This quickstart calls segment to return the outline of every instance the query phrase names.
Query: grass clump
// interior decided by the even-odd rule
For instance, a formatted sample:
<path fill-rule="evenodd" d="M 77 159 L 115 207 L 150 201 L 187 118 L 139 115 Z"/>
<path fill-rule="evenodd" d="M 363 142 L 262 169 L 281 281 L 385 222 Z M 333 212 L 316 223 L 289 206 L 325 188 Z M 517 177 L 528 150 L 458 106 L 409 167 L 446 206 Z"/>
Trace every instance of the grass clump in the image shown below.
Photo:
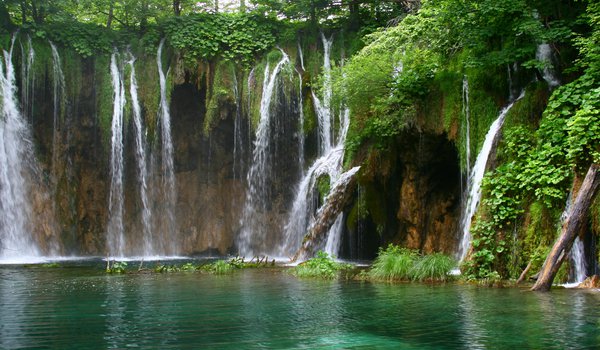
<path fill-rule="evenodd" d="M 412 275 L 412 270 L 418 257 L 417 251 L 390 244 L 387 248 L 381 249 L 368 274 L 370 278 L 377 280 L 386 280 L 390 281 L 395 280 L 408 280 Z"/>
<path fill-rule="evenodd" d="M 202 269 L 204 271 L 212 274 L 219 275 L 231 274 L 237 267 L 233 264 L 228 261 L 224 260 L 219 260 L 215 262 L 210 264 L 208 264 L 203 266 Z"/>
<path fill-rule="evenodd" d="M 452 258 L 446 255 L 440 253 L 436 253 L 429 255 L 421 255 L 416 251 L 391 244 L 386 248 L 380 250 L 378 255 L 371 268 L 366 274 L 367 278 L 373 280 L 396 281 L 406 280 L 429 281 L 440 281 L 445 282 L 451 278 L 450 272 L 456 267 L 456 261 Z"/>
<path fill-rule="evenodd" d="M 435 253 L 430 255 L 425 255 L 419 258 L 413 267 L 411 278 L 418 281 L 442 281 L 444 282 L 450 278 L 449 272 L 456 266 L 456 261 L 452 258 L 446 255 L 439 253 Z"/>
<path fill-rule="evenodd" d="M 339 276 L 340 273 L 352 269 L 352 265 L 348 264 L 340 263 L 334 261 L 333 258 L 323 251 L 318 251 L 317 256 L 298 265 L 291 269 L 290 273 L 297 277 L 306 278 L 306 277 L 313 278 L 333 279 Z"/>

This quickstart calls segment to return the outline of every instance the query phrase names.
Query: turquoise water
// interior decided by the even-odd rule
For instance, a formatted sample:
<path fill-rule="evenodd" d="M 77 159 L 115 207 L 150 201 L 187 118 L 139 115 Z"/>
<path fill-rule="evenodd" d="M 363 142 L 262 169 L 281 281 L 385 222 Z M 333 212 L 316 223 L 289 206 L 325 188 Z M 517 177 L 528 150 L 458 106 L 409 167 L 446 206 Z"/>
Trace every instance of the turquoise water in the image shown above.
<path fill-rule="evenodd" d="M 57 268 L 0 266 L 0 349 L 31 348 L 81 349 L 86 348 L 132 348 L 253 349 L 273 348 L 332 349 L 345 348 L 368 349 L 386 348 L 395 349 L 513 348 L 567 349 L 600 347 L 600 292 L 558 290 L 543 295 L 516 289 L 492 289 L 458 285 L 382 284 L 312 280 L 301 280 L 277 270 L 243 270 L 229 276 L 216 276 L 194 273 L 118 275 L 105 275 L 101 264 L 88 264 Z"/>

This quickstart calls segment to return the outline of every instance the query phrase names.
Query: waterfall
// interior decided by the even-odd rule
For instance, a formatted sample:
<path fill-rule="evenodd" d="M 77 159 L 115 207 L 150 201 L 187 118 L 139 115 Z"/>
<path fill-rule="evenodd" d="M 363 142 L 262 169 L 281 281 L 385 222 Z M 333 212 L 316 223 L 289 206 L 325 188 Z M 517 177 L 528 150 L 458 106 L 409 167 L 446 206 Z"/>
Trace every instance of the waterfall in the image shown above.
<path fill-rule="evenodd" d="M 163 237 L 167 236 L 168 247 L 171 254 L 176 254 L 178 250 L 175 237 L 177 230 L 175 218 L 176 194 L 176 187 L 174 167 L 174 152 L 171 133 L 171 126 L 169 105 L 167 100 L 166 81 L 166 75 L 163 69 L 162 60 L 162 51 L 166 40 L 163 38 L 159 45 L 157 53 L 157 61 L 160 85 L 160 96 L 159 119 L 161 132 L 162 160 L 162 165 L 161 170 L 163 178 L 163 190 L 164 206 L 166 218 L 166 227 L 163 227 Z"/>
<path fill-rule="evenodd" d="M 303 72 L 305 71 L 304 60 L 302 48 L 300 44 L 300 42 L 297 42 L 298 51 L 298 55 L 300 60 L 301 68 Z"/>
<path fill-rule="evenodd" d="M 301 171 L 301 176 L 304 176 L 305 156 L 304 157 L 305 149 L 304 121 L 303 95 L 302 86 L 303 88 L 302 76 L 300 72 L 298 72 L 299 80 L 298 100 L 299 118 L 299 123 L 297 135 L 299 141 L 298 144 L 298 155 L 299 153 L 298 162 L 299 168 Z"/>
<path fill-rule="evenodd" d="M 587 269 L 585 259 L 585 254 L 583 241 L 578 237 L 576 237 L 571 252 L 571 257 L 573 264 L 573 278 L 575 283 L 580 283 L 584 281 L 587 276 Z"/>
<path fill-rule="evenodd" d="M 146 142 L 145 131 L 142 124 L 141 109 L 138 96 L 138 88 L 135 67 L 135 57 L 131 56 L 129 63 L 131 68 L 130 79 L 130 92 L 132 107 L 132 112 L 135 137 L 135 154 L 137 165 L 137 171 L 139 191 L 142 208 L 142 221 L 144 249 L 144 256 L 150 256 L 155 255 L 156 251 L 154 244 L 151 222 L 151 211 L 148 190 L 148 183 L 147 146 Z"/>
<path fill-rule="evenodd" d="M 570 277 L 573 283 L 568 283 L 564 286 L 569 287 L 576 286 L 583 282 L 587 276 L 587 268 L 585 260 L 585 253 L 583 241 L 577 236 L 574 241 L 570 254 L 570 257 L 573 269 L 573 273 Z M 559 230 L 562 229 L 563 224 L 569 217 L 571 212 L 573 197 L 573 193 L 571 189 L 567 198 L 565 206 L 560 218 Z"/>
<path fill-rule="evenodd" d="M 331 81 L 331 68 L 330 53 L 333 42 L 333 37 L 331 37 L 328 40 L 322 32 L 321 37 L 323 43 L 324 51 L 323 78 L 323 100 L 321 101 L 313 91 L 312 96 L 318 119 L 319 133 L 319 150 L 321 155 L 326 153 L 332 148 L 331 105 L 332 90 Z"/>
<path fill-rule="evenodd" d="M 516 101 L 520 100 L 524 95 L 524 91 L 517 99 L 513 101 L 501 111 L 497 119 L 491 125 L 487 133 L 483 144 L 468 178 L 467 190 L 468 194 L 466 205 L 463 205 L 461 216 L 461 221 L 462 237 L 457 254 L 460 262 L 464 260 L 468 252 L 471 242 L 471 238 L 470 229 L 473 215 L 476 213 L 479 203 L 481 194 L 481 185 L 489 157 L 495 144 L 505 118 L 508 113 Z"/>
<path fill-rule="evenodd" d="M 22 86 L 21 91 L 21 106 L 23 117 L 25 119 L 32 120 L 33 114 L 33 107 L 35 80 L 35 76 L 33 73 L 33 66 L 35 59 L 35 52 L 32 43 L 31 37 L 27 34 L 27 55 L 21 42 L 21 49 L 23 60 L 21 67 L 21 82 Z"/>
<path fill-rule="evenodd" d="M 123 117 L 125 105 L 125 92 L 122 75 L 117 64 L 117 54 L 115 51 L 111 56 L 110 70 L 111 74 L 113 90 L 113 111 L 111 127 L 112 136 L 111 139 L 110 172 L 111 178 L 109 200 L 109 220 L 107 229 L 108 233 L 107 241 L 108 245 L 108 251 L 111 256 L 117 256 L 122 257 L 124 254 L 125 244 L 123 219 L 124 203 L 124 191 L 123 176 L 124 170 L 123 147 Z"/>
<path fill-rule="evenodd" d="M 339 214 L 330 230 L 324 251 L 328 254 L 332 256 L 338 256 L 340 251 L 341 243 L 341 235 L 343 231 L 343 215 Z M 355 167 L 340 175 L 332 187 L 331 193 L 337 193 L 339 188 L 345 188 L 348 184 L 352 178 L 360 169 L 360 167 Z"/>
<path fill-rule="evenodd" d="M 469 86 L 466 74 L 463 78 L 462 93 L 463 109 L 463 113 L 465 117 L 465 169 L 467 174 L 470 174 L 471 170 L 470 165 L 470 113 Z"/>
<path fill-rule="evenodd" d="M 553 66 L 552 53 L 552 49 L 548 43 L 542 43 L 538 45 L 536 52 L 536 59 L 543 64 L 542 74 L 543 78 L 547 83 L 549 88 L 552 89 L 560 85 L 560 82 L 557 76 Z"/>
<path fill-rule="evenodd" d="M 298 185 L 295 198 L 284 231 L 284 238 L 280 250 L 281 255 L 291 255 L 300 248 L 304 236 L 314 220 L 313 214 L 317 211 L 316 204 L 318 200 L 315 190 L 316 183 L 319 177 L 325 175 L 329 176 L 330 182 L 334 188 L 341 178 L 344 153 L 344 145 L 350 121 L 348 108 L 343 108 L 340 114 L 339 129 L 335 147 L 331 146 L 331 95 L 332 97 L 330 50 L 333 42 L 332 38 L 328 39 L 321 33 L 324 48 L 323 81 L 324 98 L 322 104 L 313 91 L 313 100 L 318 119 L 320 142 L 320 157 L 311 165 Z M 338 218 L 339 222 L 330 229 L 328 237 L 328 253 L 337 255 L 343 230 L 342 219 Z"/>
<path fill-rule="evenodd" d="M 52 150 L 52 160 L 51 169 L 52 181 L 54 181 L 55 189 L 58 182 L 59 170 L 59 158 L 60 152 L 59 148 L 60 142 L 60 124 L 64 108 L 65 88 L 65 79 L 62 68 L 60 56 L 56 47 L 53 42 L 49 42 L 51 47 L 53 62 L 53 127 Z"/>
<path fill-rule="evenodd" d="M 31 132 L 19 109 L 16 95 L 15 70 L 12 61 L 12 55 L 16 36 L 13 36 L 9 52 L 3 50 L 4 62 L 4 67 L 0 58 L 0 101 L 1 105 L 0 128 L 0 260 L 11 260 L 39 256 L 40 252 L 32 236 L 30 225 L 32 210 L 28 197 L 30 192 L 30 188 L 26 180 L 26 174 L 33 166 L 30 162 L 34 161 Z"/>
<path fill-rule="evenodd" d="M 281 51 L 283 56 L 271 73 L 269 70 L 269 64 L 266 65 L 263 83 L 263 88 L 260 106 L 260 120 L 256 132 L 256 137 L 254 143 L 252 164 L 248 172 L 247 177 L 248 186 L 242 218 L 242 229 L 238 241 L 238 245 L 239 253 L 243 255 L 250 255 L 263 252 L 256 251 L 256 244 L 262 242 L 266 234 L 263 217 L 268 205 L 268 179 L 270 172 L 270 163 L 269 154 L 271 143 L 271 117 L 270 108 L 272 99 L 275 92 L 275 88 L 277 77 L 285 64 L 289 63 L 289 57 L 285 52 Z"/>

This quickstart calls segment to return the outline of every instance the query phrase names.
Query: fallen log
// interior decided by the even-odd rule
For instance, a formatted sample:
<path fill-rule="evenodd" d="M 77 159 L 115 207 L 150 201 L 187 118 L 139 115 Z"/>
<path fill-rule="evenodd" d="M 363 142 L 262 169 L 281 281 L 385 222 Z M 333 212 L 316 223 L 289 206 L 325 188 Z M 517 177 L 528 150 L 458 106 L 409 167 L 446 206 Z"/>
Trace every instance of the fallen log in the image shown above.
<path fill-rule="evenodd" d="M 563 224 L 561 233 L 547 257 L 543 265 L 537 280 L 531 289 L 533 291 L 549 291 L 553 281 L 563 261 L 571 249 L 576 237 L 581 231 L 587 221 L 588 214 L 593 198 L 600 183 L 600 164 L 592 164 L 589 168 L 574 203 L 570 214 Z"/>
<path fill-rule="evenodd" d="M 292 262 L 309 258 L 315 255 L 318 250 L 323 248 L 324 243 L 327 238 L 327 234 L 337 218 L 343 211 L 352 198 L 352 194 L 355 190 L 356 180 L 356 175 L 360 167 L 355 167 L 340 176 L 330 193 L 325 199 L 324 205 L 319 209 L 316 219 L 310 227 L 303 240 L 302 245 L 294 255 L 291 260 Z"/>

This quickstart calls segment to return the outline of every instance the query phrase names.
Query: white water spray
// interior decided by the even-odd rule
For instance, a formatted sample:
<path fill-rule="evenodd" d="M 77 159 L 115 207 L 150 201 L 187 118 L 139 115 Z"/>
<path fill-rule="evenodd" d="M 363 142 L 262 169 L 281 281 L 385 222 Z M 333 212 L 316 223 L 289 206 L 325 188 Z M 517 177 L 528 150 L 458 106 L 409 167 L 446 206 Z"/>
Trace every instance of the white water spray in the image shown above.
<path fill-rule="evenodd" d="M 484 142 L 469 176 L 467 190 L 468 193 L 467 202 L 463 207 L 463 211 L 461 217 L 461 221 L 462 237 L 457 254 L 460 262 L 464 260 L 471 244 L 471 235 L 470 231 L 472 219 L 477 210 L 481 195 L 481 185 L 489 157 L 495 144 L 505 118 L 515 102 L 523 97 L 525 93 L 521 93 L 521 95 L 502 110 L 499 116 L 491 125 L 486 135 Z"/>
<path fill-rule="evenodd" d="M 324 56 L 323 73 L 325 77 L 323 86 L 324 94 L 323 103 L 313 94 L 314 107 L 317 112 L 320 140 L 320 156 L 310 167 L 300 182 L 284 231 L 284 238 L 280 251 L 280 255 L 292 256 L 300 247 L 304 236 L 314 221 L 314 214 L 317 210 L 318 196 L 315 192 L 315 188 L 318 178 L 325 175 L 329 176 L 330 184 L 332 188 L 343 183 L 346 179 L 342 174 L 344 151 L 344 145 L 350 122 L 349 110 L 345 107 L 340 114 L 339 131 L 335 147 L 331 146 L 331 98 L 332 90 L 330 74 L 331 70 L 330 51 L 333 42 L 331 38 L 327 40 L 323 34 Z M 328 254 L 338 255 L 343 229 L 341 214 L 330 230 L 328 236 L 327 244 Z M 350 174 L 348 180 L 358 169 L 345 173 Z"/>
<path fill-rule="evenodd" d="M 331 111 L 332 85 L 331 87 L 331 67 L 330 54 L 333 41 L 333 37 L 327 39 L 323 33 L 321 33 L 321 37 L 324 49 L 323 80 L 323 97 L 322 102 L 313 91 L 312 96 L 318 119 L 319 133 L 319 154 L 322 155 L 328 152 L 332 147 L 332 128 L 331 124 L 332 120 Z"/>
<path fill-rule="evenodd" d="M 124 195 L 123 176 L 124 170 L 123 147 L 123 117 L 125 105 L 125 92 L 122 75 L 119 69 L 117 61 L 117 53 L 112 53 L 110 68 L 113 90 L 113 111 L 111 127 L 112 134 L 111 139 L 110 173 L 111 177 L 109 200 L 109 220 L 107 230 L 108 253 L 112 256 L 123 257 L 125 252 L 125 243 L 123 217 L 124 205 Z"/>
<path fill-rule="evenodd" d="M 52 162 L 51 167 L 52 179 L 54 182 L 56 191 L 56 185 L 58 181 L 59 167 L 59 158 L 60 152 L 59 147 L 60 141 L 60 134 L 62 114 L 64 109 L 65 87 L 65 78 L 62 69 L 60 56 L 54 43 L 50 42 L 53 60 L 53 128 L 52 151 Z"/>
<path fill-rule="evenodd" d="M 175 218 L 176 194 L 176 182 L 174 168 L 174 152 L 171 131 L 170 111 L 167 99 L 166 80 L 166 75 L 163 69 L 162 60 L 162 51 L 166 40 L 163 38 L 160 43 L 157 53 L 157 62 L 159 75 L 160 89 L 160 103 L 158 119 L 160 123 L 162 148 L 162 165 L 161 169 L 163 178 L 162 189 L 163 187 L 164 205 L 166 220 L 163 235 L 168 237 L 167 242 L 171 254 L 178 254 L 178 248 L 176 245 L 176 236 L 177 228 Z"/>
<path fill-rule="evenodd" d="M 32 211 L 28 198 L 30 191 L 25 175 L 31 166 L 28 162 L 34 161 L 34 155 L 32 147 L 31 133 L 27 124 L 24 120 L 18 106 L 16 94 L 15 71 L 12 61 L 12 55 L 16 36 L 13 36 L 10 51 L 3 51 L 4 65 L 0 62 L 0 101 L 1 105 L 0 128 L 0 260 L 4 261 L 18 259 L 25 259 L 39 256 L 40 252 L 32 237 L 30 223 Z"/>
<path fill-rule="evenodd" d="M 341 246 L 341 238 L 343 230 L 343 215 L 339 214 L 330 230 L 324 251 L 331 256 L 338 256 Z M 330 193 L 337 193 L 339 188 L 345 188 L 353 177 L 355 176 L 360 169 L 360 167 L 355 167 L 340 175 L 333 185 Z M 327 199 L 324 200 L 327 202 Z"/>
<path fill-rule="evenodd" d="M 536 52 L 536 59 L 544 65 L 542 70 L 542 74 L 544 79 L 547 83 L 549 88 L 552 89 L 560 85 L 560 81 L 556 75 L 553 65 L 552 54 L 552 50 L 551 46 L 547 43 L 543 43 L 538 45 Z"/>
<path fill-rule="evenodd" d="M 130 92 L 132 107 L 133 121 L 135 136 L 135 153 L 137 164 L 137 173 L 139 190 L 142 207 L 142 222 L 144 249 L 144 256 L 152 256 L 157 254 L 154 242 L 151 221 L 151 213 L 150 202 L 148 192 L 148 181 L 147 148 L 145 132 L 142 122 L 141 109 L 138 94 L 138 88 L 135 67 L 135 59 L 133 55 L 128 63 L 131 67 L 130 80 Z"/>
<path fill-rule="evenodd" d="M 267 183 L 269 168 L 269 152 L 271 144 L 271 130 L 270 126 L 272 116 L 270 110 L 272 99 L 274 95 L 277 77 L 285 64 L 289 63 L 289 57 L 285 52 L 281 51 L 283 56 L 271 73 L 269 70 L 269 63 L 265 69 L 262 97 L 260 107 L 260 120 L 256 132 L 256 138 L 254 142 L 253 157 L 253 161 L 247 176 L 248 188 L 241 223 L 243 227 L 238 240 L 238 245 L 239 253 L 247 256 L 263 252 L 255 251 L 258 249 L 252 244 L 261 243 L 266 235 L 264 224 L 263 215 L 267 209 Z"/>

